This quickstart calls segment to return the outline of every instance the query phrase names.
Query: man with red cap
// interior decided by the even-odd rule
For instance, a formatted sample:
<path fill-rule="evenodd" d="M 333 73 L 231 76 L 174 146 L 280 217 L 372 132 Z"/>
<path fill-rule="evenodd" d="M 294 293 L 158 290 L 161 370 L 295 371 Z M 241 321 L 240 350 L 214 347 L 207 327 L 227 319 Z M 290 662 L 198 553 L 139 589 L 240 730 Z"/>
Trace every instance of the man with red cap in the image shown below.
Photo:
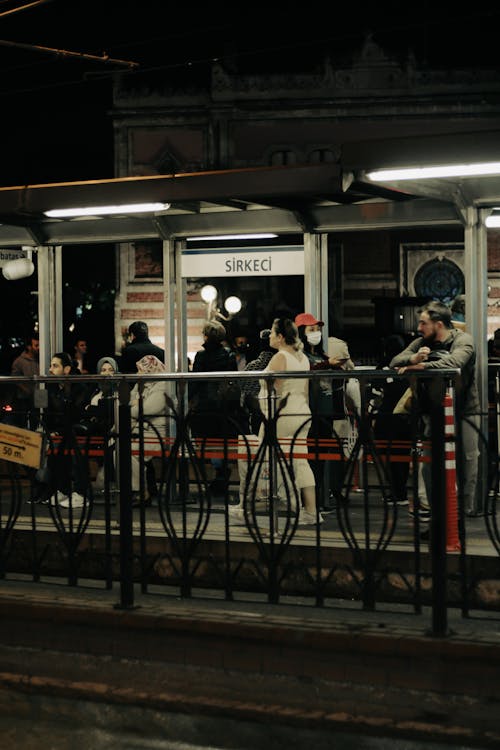
<path fill-rule="evenodd" d="M 297 315 L 294 321 L 297 327 L 301 326 L 324 327 L 324 322 L 316 319 L 315 316 L 310 313 L 303 312 Z"/>
<path fill-rule="evenodd" d="M 339 447 L 342 452 L 342 444 L 347 428 L 348 411 L 346 401 L 346 384 L 344 379 L 327 377 L 311 381 L 310 402 L 313 417 L 310 433 L 310 438 L 331 442 L 333 436 L 339 438 Z M 346 342 L 339 339 L 329 340 L 329 349 L 328 353 L 324 351 L 322 339 L 322 329 L 325 324 L 310 313 L 304 312 L 297 315 L 294 322 L 297 326 L 300 338 L 304 346 L 304 351 L 310 362 L 310 370 L 345 370 L 354 368 Z M 335 501 L 340 499 L 344 472 L 343 461 L 333 461 L 323 462 L 315 460 L 312 467 L 318 484 L 322 488 L 323 502 L 319 504 L 325 508 L 332 507 Z"/>

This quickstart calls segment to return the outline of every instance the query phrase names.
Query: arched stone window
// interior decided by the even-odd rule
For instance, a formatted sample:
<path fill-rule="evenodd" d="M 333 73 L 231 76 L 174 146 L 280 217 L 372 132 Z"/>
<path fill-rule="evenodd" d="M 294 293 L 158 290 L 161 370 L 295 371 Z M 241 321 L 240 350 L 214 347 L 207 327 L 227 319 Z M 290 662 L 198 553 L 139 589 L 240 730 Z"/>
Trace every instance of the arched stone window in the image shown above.
<path fill-rule="evenodd" d="M 336 161 L 336 156 L 333 150 L 329 148 L 318 148 L 311 151 L 308 158 L 308 163 L 332 163 Z"/>
<path fill-rule="evenodd" d="M 272 152 L 270 158 L 270 166 L 288 166 L 293 165 L 297 163 L 297 159 L 296 155 L 294 151 L 289 149 L 280 149 Z"/>

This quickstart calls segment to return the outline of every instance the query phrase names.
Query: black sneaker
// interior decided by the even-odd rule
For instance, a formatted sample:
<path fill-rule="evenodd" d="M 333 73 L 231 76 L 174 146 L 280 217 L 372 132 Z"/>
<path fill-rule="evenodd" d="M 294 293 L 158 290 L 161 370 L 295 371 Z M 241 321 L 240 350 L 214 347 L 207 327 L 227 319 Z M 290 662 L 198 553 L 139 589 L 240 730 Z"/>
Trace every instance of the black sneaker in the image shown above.
<path fill-rule="evenodd" d="M 229 486 L 228 480 L 220 478 L 216 478 L 210 483 L 209 488 L 212 495 L 219 496 L 224 496 L 228 490 Z"/>
<path fill-rule="evenodd" d="M 33 498 L 29 498 L 26 500 L 27 504 L 48 504 L 48 498 L 45 498 L 35 497 Z"/>
<path fill-rule="evenodd" d="M 483 515 L 480 511 L 472 510 L 466 510 L 465 512 L 465 516 L 469 518 L 477 518 Z"/>

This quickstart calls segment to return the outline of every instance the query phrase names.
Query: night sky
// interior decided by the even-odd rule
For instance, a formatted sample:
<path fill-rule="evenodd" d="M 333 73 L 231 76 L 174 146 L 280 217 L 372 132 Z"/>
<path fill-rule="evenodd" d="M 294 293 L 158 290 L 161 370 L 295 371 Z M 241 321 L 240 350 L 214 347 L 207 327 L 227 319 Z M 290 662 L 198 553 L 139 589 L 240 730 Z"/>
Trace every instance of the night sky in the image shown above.
<path fill-rule="evenodd" d="M 2 137 L 0 141 L 0 186 L 106 178 L 114 177 L 112 121 L 109 114 L 113 76 L 119 71 L 146 85 L 150 79 L 180 86 L 200 85 L 209 80 L 211 61 L 220 60 L 230 71 L 245 73 L 317 71 L 328 54 L 334 65 L 346 67 L 361 48 L 369 32 L 388 55 L 405 64 L 411 54 L 420 68 L 498 68 L 497 43 L 500 5 L 491 1 L 459 8 L 455 2 L 383 3 L 333 3 L 293 9 L 288 5 L 276 7 L 237 4 L 234 11 L 228 6 L 168 3 L 163 0 L 51 0 L 11 15 L 8 11 L 34 0 L 0 0 L 0 103 L 2 115 Z M 102 297 L 103 289 L 114 286 L 114 264 L 112 256 L 89 246 L 82 261 L 82 251 L 74 251 L 64 267 L 67 317 L 88 291 Z M 36 278 L 8 283 L 0 275 L 0 352 L 8 335 L 24 335 L 36 310 Z M 112 308 L 106 312 L 96 310 L 79 324 L 100 353 L 110 353 L 113 333 Z M 136 67 L 31 49 L 30 44 L 89 55 L 102 56 L 138 63 Z"/>
<path fill-rule="evenodd" d="M 309 17 L 305 5 L 295 12 L 286 4 L 280 9 L 255 6 L 217 11 L 217 5 L 168 4 L 163 0 L 52 0 L 15 14 L 1 15 L 29 0 L 0 0 L 0 40 L 27 45 L 38 45 L 92 55 L 103 55 L 138 63 L 139 67 L 128 72 L 135 80 L 147 82 L 149 76 L 186 85 L 207 80 L 212 59 L 221 60 L 229 69 L 244 72 L 308 71 L 316 69 L 328 52 L 334 64 L 348 64 L 370 32 L 387 53 L 405 63 L 411 51 L 419 66 L 432 68 L 497 66 L 497 42 L 500 11 L 498 3 L 485 2 L 460 8 L 457 3 L 436 2 L 339 3 L 314 6 Z M 0 84 L 3 134 L 0 144 L 1 165 L 0 185 L 113 177 L 112 128 L 109 112 L 113 74 L 125 67 L 113 64 L 0 45 L 0 65 L 3 73 Z"/>

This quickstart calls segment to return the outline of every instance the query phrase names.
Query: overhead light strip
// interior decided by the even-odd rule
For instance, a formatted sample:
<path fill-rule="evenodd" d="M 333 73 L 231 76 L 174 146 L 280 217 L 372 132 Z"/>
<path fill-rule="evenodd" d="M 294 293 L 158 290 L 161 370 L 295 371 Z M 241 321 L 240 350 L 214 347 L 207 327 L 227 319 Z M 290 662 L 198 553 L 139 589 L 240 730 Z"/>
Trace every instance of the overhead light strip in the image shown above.
<path fill-rule="evenodd" d="M 89 207 L 78 207 L 63 209 L 53 209 L 44 212 L 44 215 L 51 218 L 65 218 L 90 215 L 97 216 L 117 214 L 146 213 L 157 212 L 169 209 L 171 204 L 155 202 L 155 203 L 126 204 L 122 205 L 95 206 Z"/>
<path fill-rule="evenodd" d="M 499 228 L 500 226 L 500 208 L 496 208 L 493 210 L 499 211 L 499 213 L 493 214 L 492 214 L 485 219 L 485 224 L 487 228 Z"/>
<path fill-rule="evenodd" d="M 269 239 L 278 237 L 278 235 L 274 233 L 255 233 L 251 234 L 237 234 L 202 236 L 187 237 L 185 241 L 220 241 L 227 240 L 258 239 Z"/>
<path fill-rule="evenodd" d="M 434 166 L 415 168 L 385 169 L 377 170 L 367 173 L 367 177 L 372 181 L 376 182 L 405 180 L 416 179 L 427 179 L 449 177 L 464 177 L 490 175 L 500 175 L 500 162 L 488 162 L 486 163 L 479 163 L 452 165 Z"/>

